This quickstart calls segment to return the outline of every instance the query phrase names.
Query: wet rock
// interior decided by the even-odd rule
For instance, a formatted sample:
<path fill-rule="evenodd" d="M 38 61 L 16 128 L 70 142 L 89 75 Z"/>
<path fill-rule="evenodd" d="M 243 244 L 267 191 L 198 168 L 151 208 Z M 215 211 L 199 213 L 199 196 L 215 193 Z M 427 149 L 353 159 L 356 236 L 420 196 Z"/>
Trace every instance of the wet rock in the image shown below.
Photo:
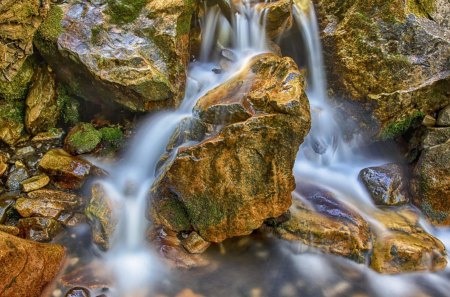
<path fill-rule="evenodd" d="M 25 165 L 21 162 L 17 161 L 11 169 L 6 182 L 6 185 L 9 190 L 12 191 L 20 190 L 21 186 L 21 183 L 29 177 L 28 171 Z"/>
<path fill-rule="evenodd" d="M 182 98 L 186 77 L 186 68 L 189 57 L 189 31 L 194 5 L 192 1 L 109 1 L 103 2 L 71 2 L 65 5 L 56 5 L 49 11 L 49 15 L 38 31 L 34 43 L 40 52 L 56 72 L 61 80 L 68 85 L 72 92 L 88 100 L 108 105 L 118 105 L 134 111 L 145 111 L 177 106 Z"/>
<path fill-rule="evenodd" d="M 204 240 L 197 232 L 193 231 L 184 239 L 181 242 L 184 248 L 189 252 L 193 254 L 200 254 L 204 252 L 210 245 L 210 243 Z"/>
<path fill-rule="evenodd" d="M 409 209 L 383 211 L 374 215 L 376 219 L 386 226 L 387 230 L 379 230 L 375 232 L 375 239 L 373 251 L 371 257 L 370 267 L 379 272 L 386 273 L 396 273 L 418 271 L 425 271 L 429 270 L 434 271 L 444 269 L 447 264 L 445 247 L 440 241 L 424 231 L 419 225 L 418 220 L 418 215 Z"/>
<path fill-rule="evenodd" d="M 93 166 L 88 162 L 73 156 L 61 149 L 52 149 L 44 155 L 39 164 L 39 168 L 50 176 L 55 184 L 59 187 L 65 189 L 79 189 L 84 183 L 91 171 Z"/>
<path fill-rule="evenodd" d="M 18 236 L 20 233 L 20 229 L 18 227 L 5 225 L 0 225 L 0 232 L 2 232 L 10 234 L 14 236 Z"/>
<path fill-rule="evenodd" d="M 428 127 L 432 127 L 436 125 L 436 119 L 433 117 L 429 115 L 425 115 L 425 116 L 422 122 L 422 125 Z"/>
<path fill-rule="evenodd" d="M 49 1 L 26 1 L 20 0 L 18 1 L 2 1 L 0 4 L 0 35 L 1 39 L 0 46 L 0 55 L 2 58 L 0 61 L 0 89 L 2 89 L 1 85 L 6 84 L 18 77 L 23 76 L 22 70 L 22 66 L 26 60 L 33 52 L 32 39 L 37 29 L 46 15 L 49 5 Z M 26 83 L 15 85 L 9 87 L 16 92 L 7 92 L 12 95 L 16 98 L 6 97 L 6 99 L 15 99 L 22 98 L 23 93 L 26 91 Z M 0 90 L 0 98 L 4 94 Z"/>
<path fill-rule="evenodd" d="M 7 213 L 9 209 L 13 207 L 14 203 L 14 200 L 6 198 L 0 197 L 0 224 L 3 224 L 7 219 Z"/>
<path fill-rule="evenodd" d="M 48 176 L 44 174 L 39 174 L 41 175 L 34 176 L 21 182 L 22 189 L 24 192 L 28 192 L 40 189 L 46 186 L 50 181 L 49 177 Z"/>
<path fill-rule="evenodd" d="M 36 152 L 35 151 L 33 147 L 29 146 L 25 147 L 19 148 L 16 150 L 15 151 L 15 157 L 18 158 L 23 158 L 32 154 Z"/>
<path fill-rule="evenodd" d="M 78 287 L 77 287 L 69 290 L 65 295 L 65 297 L 89 297 L 91 296 L 88 290 L 84 288 Z"/>
<path fill-rule="evenodd" d="M 302 199 L 297 198 L 293 199 L 293 204 L 290 209 L 291 216 L 290 219 L 274 227 L 274 230 L 281 238 L 292 241 L 298 241 L 304 244 L 318 249 L 324 252 L 335 254 L 350 258 L 361 263 L 365 261 L 366 254 L 371 248 L 369 224 L 357 213 L 341 203 L 333 197 L 333 194 L 318 188 L 305 185 L 305 189 L 301 190 Z"/>
<path fill-rule="evenodd" d="M 151 212 L 155 222 L 177 232 L 194 230 L 207 241 L 220 242 L 229 237 L 248 234 L 260 227 L 266 218 L 281 216 L 291 205 L 291 192 L 295 187 L 292 169 L 298 147 L 309 129 L 310 121 L 309 107 L 304 90 L 303 77 L 294 62 L 289 58 L 281 58 L 272 54 L 264 54 L 253 58 L 243 70 L 233 78 L 209 92 L 197 102 L 195 109 L 201 120 L 216 125 L 217 133 L 197 144 L 179 148 L 174 159 L 169 159 L 159 179 L 154 186 Z M 185 176 L 196 176 L 186 180 Z"/>
<path fill-rule="evenodd" d="M 89 203 L 85 211 L 86 216 L 91 224 L 93 237 L 93 241 L 105 249 L 109 248 L 109 237 L 113 234 L 117 221 L 113 214 L 113 204 L 112 200 L 108 198 L 105 188 L 100 184 L 94 184 L 91 189 L 91 198 Z"/>
<path fill-rule="evenodd" d="M 266 29 L 267 33 L 270 38 L 274 38 L 280 35 L 290 28 L 293 24 L 292 11 L 292 0 L 279 0 L 277 1 L 261 1 L 265 3 L 258 4 L 258 8 L 264 11 L 266 20 L 265 18 Z"/>
<path fill-rule="evenodd" d="M 428 1 L 426 5 L 418 5 L 416 1 L 410 1 L 383 3 L 369 0 L 347 1 L 319 0 L 317 6 L 322 29 L 322 35 L 326 59 L 330 75 L 330 85 L 339 98 L 350 98 L 361 106 L 379 126 L 371 124 L 366 126 L 370 134 L 376 134 L 383 139 L 394 138 L 406 132 L 410 127 L 420 123 L 425 114 L 431 114 L 449 104 L 448 87 L 450 80 L 450 73 L 448 69 L 448 60 L 450 56 L 450 37 L 448 33 L 448 24 L 428 16 L 435 14 L 442 19 L 449 19 L 449 3 Z M 363 115 L 363 111 L 355 115 Z M 354 109 L 350 103 L 348 107 Z"/>
<path fill-rule="evenodd" d="M 22 102 L 14 101 L 8 101 L 0 100 L 0 140 L 9 145 L 14 145 L 21 137 L 24 130 L 23 120 L 24 116 L 24 107 Z"/>
<path fill-rule="evenodd" d="M 408 202 L 408 196 L 406 187 L 403 182 L 406 178 L 401 167 L 397 164 L 392 163 L 376 167 L 371 167 L 363 169 L 359 174 L 359 178 L 363 183 L 368 191 L 374 202 L 379 205 L 399 205 Z"/>
<path fill-rule="evenodd" d="M 7 172 L 8 168 L 8 163 L 7 165 L 8 158 L 4 155 L 0 153 L 0 178 Z"/>
<path fill-rule="evenodd" d="M 434 146 L 448 142 L 450 138 L 450 127 L 444 127 L 440 128 L 427 128 L 424 135 L 421 145 L 421 149 L 427 149 Z"/>
<path fill-rule="evenodd" d="M 41 244 L 18 238 L 8 234 L 0 232 L 0 292 L 2 292 L 2 296 L 15 297 L 37 297 L 41 296 L 41 292 L 46 285 L 51 282 L 60 270 L 66 252 L 62 246 L 53 244 Z"/>
<path fill-rule="evenodd" d="M 414 177 L 411 184 L 411 191 L 413 194 L 413 201 L 423 212 L 432 223 L 439 225 L 443 225 L 450 226 L 450 220 L 450 194 L 450 142 L 447 142 L 424 149 L 416 165 L 413 173 Z"/>
<path fill-rule="evenodd" d="M 62 226 L 59 222 L 54 219 L 45 217 L 32 217 L 30 218 L 26 218 L 20 219 L 17 227 L 21 230 L 22 236 L 26 238 L 34 241 L 43 242 L 47 242 L 51 241 L 54 237 L 62 231 Z"/>
<path fill-rule="evenodd" d="M 176 128 L 169 141 L 167 147 L 167 151 L 170 151 L 178 147 L 183 144 L 187 143 L 191 141 L 198 142 L 204 139 L 208 129 L 207 125 L 201 121 L 195 118 L 190 117 L 182 119 Z"/>
<path fill-rule="evenodd" d="M 33 142 L 38 142 L 36 143 L 43 142 L 57 142 L 63 139 L 64 131 L 60 128 L 56 128 L 54 129 L 50 129 L 49 131 L 37 133 L 31 140 Z"/>
<path fill-rule="evenodd" d="M 28 93 L 26 100 L 25 127 L 30 134 L 34 135 L 40 132 L 44 132 L 56 126 L 60 113 L 61 109 L 57 101 L 55 81 L 52 74 L 45 68 L 40 67 L 37 71 L 34 81 Z"/>
<path fill-rule="evenodd" d="M 450 105 L 447 106 L 439 112 L 436 123 L 438 126 L 442 126 L 449 127 L 450 125 Z"/>
<path fill-rule="evenodd" d="M 97 148 L 101 141 L 102 136 L 101 132 L 95 129 L 92 124 L 86 123 L 80 123 L 71 129 L 65 139 L 64 144 L 64 149 L 68 152 L 73 155 L 77 155 L 92 152 Z"/>

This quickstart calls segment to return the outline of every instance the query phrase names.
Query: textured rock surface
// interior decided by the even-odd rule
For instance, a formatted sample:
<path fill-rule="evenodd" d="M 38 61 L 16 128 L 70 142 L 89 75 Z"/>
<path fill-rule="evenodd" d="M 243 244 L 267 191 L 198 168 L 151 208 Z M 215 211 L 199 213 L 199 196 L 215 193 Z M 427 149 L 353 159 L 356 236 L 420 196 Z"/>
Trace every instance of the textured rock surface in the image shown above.
<path fill-rule="evenodd" d="M 33 53 L 33 47 L 32 43 L 33 37 L 37 29 L 46 15 L 50 1 L 46 0 L 3 0 L 0 4 L 0 58 L 0 85 L 6 82 L 12 81 L 20 70 L 27 57 Z"/>
<path fill-rule="evenodd" d="M 394 273 L 431 270 L 432 271 L 441 270 L 445 268 L 447 263 L 445 247 L 438 239 L 427 233 L 419 226 L 418 215 L 412 211 L 407 209 L 391 210 L 375 214 L 375 218 L 385 226 L 387 230 L 380 230 L 375 234 L 374 247 L 371 257 L 370 267 L 377 271 L 385 273 Z"/>
<path fill-rule="evenodd" d="M 450 225 L 450 143 L 447 138 L 445 143 L 424 149 L 414 169 L 414 177 L 411 188 L 413 194 L 414 202 L 432 222 L 438 225 Z"/>
<path fill-rule="evenodd" d="M 9 145 L 14 145 L 20 138 L 24 130 L 23 119 L 23 114 L 24 106 L 22 102 L 12 101 L 4 101 L 0 100 L 0 140 Z"/>
<path fill-rule="evenodd" d="M 198 101 L 194 111 L 202 121 L 218 126 L 224 125 L 220 131 L 198 144 L 180 148 L 176 153 L 175 158 L 170 159 L 153 190 L 154 202 L 152 209 L 154 221 L 174 231 L 194 230 L 204 239 L 211 242 L 220 242 L 229 237 L 248 234 L 261 225 L 265 219 L 279 216 L 287 210 L 291 203 L 291 192 L 295 187 L 292 169 L 297 150 L 310 126 L 309 106 L 304 90 L 303 78 L 294 62 L 289 58 L 281 58 L 272 54 L 265 54 L 254 57 L 240 73 L 220 86 L 210 91 Z"/>
<path fill-rule="evenodd" d="M 100 144 L 101 140 L 101 133 L 94 128 L 92 124 L 86 123 L 80 123 L 71 129 L 65 139 L 64 144 L 64 149 L 73 155 L 77 155 L 91 152 Z"/>
<path fill-rule="evenodd" d="M 450 105 L 447 106 L 439 112 L 436 124 L 439 126 L 441 126 L 450 127 Z"/>
<path fill-rule="evenodd" d="M 275 225 L 274 231 L 284 239 L 292 241 L 299 241 L 306 245 L 314 247 L 324 252 L 344 256 L 355 260 L 359 262 L 364 262 L 367 253 L 371 248 L 371 236 L 368 223 L 357 213 L 344 205 L 334 198 L 333 194 L 316 187 L 302 187 L 301 195 L 303 199 L 294 199 L 293 204 L 290 209 L 291 216 L 287 221 Z"/>
<path fill-rule="evenodd" d="M 30 134 L 34 135 L 40 132 L 44 132 L 56 126 L 61 111 L 57 101 L 55 81 L 52 74 L 47 69 L 39 68 L 35 76 L 34 81 L 29 90 L 26 101 L 25 126 L 27 130 Z"/>
<path fill-rule="evenodd" d="M 450 16 L 450 3 L 446 1 L 424 1 L 426 5 L 417 4 L 417 1 L 377 1 L 367 0 L 347 1 L 317 0 L 319 16 L 323 30 L 322 34 L 327 64 L 331 73 L 330 84 L 335 93 L 362 103 L 366 111 L 370 113 L 380 127 L 373 130 L 374 125 L 367 125 L 368 129 L 382 138 L 392 138 L 405 132 L 415 119 L 439 109 L 450 103 L 449 89 L 450 79 L 449 63 L 450 51 L 450 39 L 448 23 Z"/>
<path fill-rule="evenodd" d="M 52 149 L 42 157 L 39 163 L 39 168 L 50 176 L 55 184 L 60 187 L 66 189 L 80 189 L 89 175 L 93 166 L 88 162 L 73 156 L 61 149 Z"/>
<path fill-rule="evenodd" d="M 65 252 L 63 247 L 55 244 L 41 244 L 29 241 L 1 232 L 0 233 L 0 296 L 17 297 L 39 297 L 43 288 L 55 277 L 61 267 Z"/>
<path fill-rule="evenodd" d="M 153 1 L 107 1 L 102 3 L 86 1 L 73 1 L 68 4 L 54 7 L 49 11 L 49 16 L 40 28 L 35 39 L 35 45 L 47 61 L 55 70 L 61 80 L 67 84 L 74 93 L 89 100 L 106 104 L 116 103 L 123 107 L 136 111 L 145 111 L 178 105 L 183 96 L 187 63 L 189 56 L 189 37 L 190 23 L 193 11 L 193 1 L 177 0 L 166 1 L 157 0 Z"/>
<path fill-rule="evenodd" d="M 377 167 L 371 167 L 361 170 L 359 177 L 367 189 L 376 205 L 399 205 L 408 202 L 408 197 L 406 185 L 404 183 L 406 178 L 401 167 L 397 164 L 391 163 L 392 164 L 387 164 Z"/>
<path fill-rule="evenodd" d="M 33 217 L 27 218 L 20 219 L 17 226 L 20 230 L 22 237 L 35 241 L 42 242 L 49 242 L 58 234 L 62 231 L 62 224 L 54 219 L 46 217 Z"/>

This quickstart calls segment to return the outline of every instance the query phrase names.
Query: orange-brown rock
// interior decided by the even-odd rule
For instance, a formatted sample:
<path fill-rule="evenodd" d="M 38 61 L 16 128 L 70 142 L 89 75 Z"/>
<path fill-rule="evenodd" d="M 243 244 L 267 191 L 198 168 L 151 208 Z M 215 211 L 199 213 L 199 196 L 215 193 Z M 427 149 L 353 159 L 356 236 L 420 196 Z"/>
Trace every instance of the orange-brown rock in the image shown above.
<path fill-rule="evenodd" d="M 152 210 L 154 220 L 168 229 L 179 231 L 194 230 L 204 239 L 211 242 L 220 242 L 230 237 L 248 234 L 260 227 L 266 218 L 281 216 L 291 205 L 291 192 L 295 187 L 292 170 L 298 148 L 310 127 L 309 105 L 305 94 L 303 77 L 293 60 L 289 58 L 281 58 L 273 54 L 263 54 L 252 58 L 239 74 L 209 92 L 197 102 L 194 112 L 201 120 L 214 126 L 219 132 L 197 144 L 180 148 L 173 159 L 169 158 L 162 174 L 153 189 L 154 204 Z"/>
<path fill-rule="evenodd" d="M 6 233 L 0 232 L 0 297 L 36 297 L 40 296 L 43 289 L 56 275 L 61 267 L 65 252 L 63 247 L 55 244 L 42 244 L 33 242 L 16 237 Z"/>

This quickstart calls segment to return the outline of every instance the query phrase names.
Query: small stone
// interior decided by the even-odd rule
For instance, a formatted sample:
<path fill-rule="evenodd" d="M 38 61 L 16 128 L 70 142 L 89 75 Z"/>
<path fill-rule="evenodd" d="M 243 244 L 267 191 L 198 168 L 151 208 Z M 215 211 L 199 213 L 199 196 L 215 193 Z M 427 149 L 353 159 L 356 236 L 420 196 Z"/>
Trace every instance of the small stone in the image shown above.
<path fill-rule="evenodd" d="M 29 155 L 33 154 L 35 151 L 33 147 L 29 146 L 15 150 L 15 156 L 19 158 L 22 158 Z"/>
<path fill-rule="evenodd" d="M 236 56 L 231 50 L 227 49 L 223 49 L 222 51 L 221 49 L 221 56 L 231 62 L 235 62 L 236 60 Z"/>
<path fill-rule="evenodd" d="M 49 242 L 61 231 L 62 227 L 61 223 L 51 218 L 41 217 L 34 217 L 28 218 L 20 219 L 18 225 L 19 228 L 24 237 L 31 240 L 41 242 Z"/>
<path fill-rule="evenodd" d="M 39 168 L 50 176 L 57 186 L 64 189 L 77 189 L 81 188 L 87 178 L 88 177 L 93 166 L 89 162 L 73 156 L 61 149 L 52 149 L 44 155 L 39 164 Z"/>
<path fill-rule="evenodd" d="M 60 128 L 51 129 L 50 130 L 45 132 L 41 132 L 37 134 L 33 137 L 31 141 L 34 142 L 47 142 L 58 141 L 62 140 L 62 139 L 64 135 L 64 131 Z"/>
<path fill-rule="evenodd" d="M 6 185 L 9 190 L 12 191 L 20 190 L 20 186 L 22 181 L 26 180 L 29 176 L 27 169 L 23 163 L 18 161 L 17 161 L 13 167 L 10 173 L 6 182 Z"/>
<path fill-rule="evenodd" d="M 75 213 L 66 221 L 62 223 L 69 227 L 74 227 L 76 226 L 87 222 L 87 219 L 85 215 L 79 213 Z"/>
<path fill-rule="evenodd" d="M 402 168 L 396 164 L 392 163 L 376 167 L 372 167 L 361 170 L 359 177 L 367 189 L 375 203 L 379 205 L 397 205 L 406 203 L 408 200 L 407 190 L 403 182 L 406 178 L 403 173 Z"/>
<path fill-rule="evenodd" d="M 8 169 L 8 165 L 7 164 L 0 161 L 0 177 L 2 177 L 7 170 Z"/>
<path fill-rule="evenodd" d="M 436 123 L 438 127 L 439 126 L 450 126 L 450 105 L 447 106 L 439 112 Z"/>
<path fill-rule="evenodd" d="M 37 190 L 46 186 L 50 181 L 49 177 L 48 176 L 44 174 L 40 174 L 40 175 L 35 176 L 25 180 L 21 182 L 22 188 L 24 192 L 28 192 L 32 191 Z"/>
<path fill-rule="evenodd" d="M 211 243 L 204 240 L 197 232 L 194 231 L 189 234 L 189 236 L 181 241 L 184 248 L 189 252 L 193 254 L 200 254 L 204 252 L 209 247 Z"/>
<path fill-rule="evenodd" d="M 90 294 L 88 290 L 84 288 L 80 287 L 70 289 L 66 294 L 65 297 L 90 297 Z"/>
<path fill-rule="evenodd" d="M 191 289 L 184 289 L 178 293 L 175 297 L 205 297 L 202 295 L 194 293 Z"/>
<path fill-rule="evenodd" d="M 432 127 L 436 125 L 436 119 L 433 117 L 429 115 L 426 115 L 423 120 L 422 123 L 422 125 L 428 127 Z"/>
<path fill-rule="evenodd" d="M 7 217 L 7 213 L 10 208 L 14 205 L 14 200 L 10 199 L 4 199 L 0 198 L 0 224 L 2 224 L 6 221 Z"/>
<path fill-rule="evenodd" d="M 78 155 L 92 152 L 98 147 L 102 139 L 102 135 L 100 131 L 96 130 L 92 124 L 88 123 L 80 123 L 71 129 L 65 139 L 64 144 L 64 149 L 68 152 L 73 155 Z"/>

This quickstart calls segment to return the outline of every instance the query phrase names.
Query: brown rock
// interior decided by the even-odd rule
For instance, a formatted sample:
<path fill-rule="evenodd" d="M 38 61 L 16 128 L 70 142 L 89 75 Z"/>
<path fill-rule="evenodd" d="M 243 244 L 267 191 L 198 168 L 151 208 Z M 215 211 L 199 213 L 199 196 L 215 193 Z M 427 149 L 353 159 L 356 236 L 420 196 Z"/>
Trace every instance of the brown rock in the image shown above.
<path fill-rule="evenodd" d="M 11 297 L 39 297 L 43 289 L 57 274 L 62 264 L 64 258 L 65 252 L 63 247 L 55 244 L 41 244 L 18 238 L 0 231 L 0 296 Z"/>
<path fill-rule="evenodd" d="M 26 101 L 25 126 L 27 130 L 30 134 L 34 135 L 40 132 L 44 132 L 56 126 L 60 113 L 60 107 L 57 101 L 55 81 L 51 73 L 46 68 L 39 68 L 37 72 L 33 83 L 28 93 Z"/>
<path fill-rule="evenodd" d="M 20 219 L 18 225 L 22 235 L 27 239 L 35 241 L 44 242 L 48 242 L 52 240 L 62 229 L 62 225 L 57 221 L 51 218 L 43 217 L 34 217 L 28 218 Z"/>
<path fill-rule="evenodd" d="M 264 54 L 253 58 L 240 73 L 222 85 L 210 91 L 198 101 L 195 110 L 202 120 L 213 124 L 226 125 L 217 134 L 195 145 L 180 148 L 175 158 L 170 160 L 154 188 L 152 214 L 156 222 L 176 231 L 186 231 L 194 229 L 201 237 L 210 242 L 220 242 L 229 237 L 248 234 L 260 227 L 265 219 L 279 216 L 287 210 L 291 203 L 291 192 L 295 187 L 292 170 L 297 150 L 310 126 L 309 106 L 304 91 L 303 78 L 296 65 L 290 58 L 281 58 L 272 54 Z M 185 176 L 196 176 L 186 180 Z M 219 117 L 220 112 L 224 118 Z"/>
<path fill-rule="evenodd" d="M 89 297 L 91 296 L 88 290 L 84 288 L 80 287 L 76 287 L 71 289 L 65 294 L 65 297 Z"/>
<path fill-rule="evenodd" d="M 210 242 L 205 241 L 197 232 L 193 231 L 184 239 L 181 242 L 184 248 L 189 252 L 193 254 L 200 254 L 204 252 L 210 246 Z"/>
<path fill-rule="evenodd" d="M 444 269 L 447 264 L 445 247 L 438 239 L 427 233 L 419 226 L 418 219 L 418 215 L 411 210 L 407 208 L 399 210 L 380 212 L 375 214 L 375 218 L 383 224 L 388 230 L 376 230 L 374 246 L 371 258 L 370 267 L 377 271 L 384 273 L 395 273 L 432 270 L 433 271 Z"/>
<path fill-rule="evenodd" d="M 7 233 L 12 235 L 17 236 L 20 234 L 20 229 L 17 227 L 16 226 L 0 225 L 0 232 L 2 232 Z"/>
<path fill-rule="evenodd" d="M 37 190 L 46 186 L 50 181 L 49 177 L 45 174 L 41 174 L 25 180 L 21 182 L 21 185 L 24 192 L 28 192 L 32 191 Z"/>
<path fill-rule="evenodd" d="M 89 175 L 93 166 L 88 162 L 73 156 L 61 149 L 52 149 L 44 155 L 39 164 L 39 168 L 50 176 L 52 180 L 58 187 L 66 189 L 80 189 Z"/>

